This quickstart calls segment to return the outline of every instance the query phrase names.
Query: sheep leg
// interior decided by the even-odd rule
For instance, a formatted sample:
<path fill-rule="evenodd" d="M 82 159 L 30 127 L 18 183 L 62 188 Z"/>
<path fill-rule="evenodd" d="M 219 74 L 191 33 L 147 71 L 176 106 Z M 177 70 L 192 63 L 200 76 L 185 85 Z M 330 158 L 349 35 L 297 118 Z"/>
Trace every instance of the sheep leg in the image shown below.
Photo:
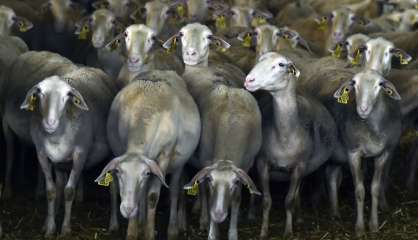
<path fill-rule="evenodd" d="M 271 208 L 272 202 L 269 183 L 270 179 L 269 172 L 269 168 L 268 164 L 265 160 L 266 159 L 261 159 L 261 158 L 257 160 L 257 168 L 262 187 L 263 199 L 263 219 L 260 236 L 260 239 L 267 239 L 268 235 L 269 219 L 269 215 Z"/>
<path fill-rule="evenodd" d="M 418 154 L 418 139 L 416 139 L 411 150 L 411 152 L 408 157 L 409 161 L 410 161 L 409 172 L 407 180 L 407 188 L 410 193 L 414 192 L 415 179 L 417 170 Z"/>
<path fill-rule="evenodd" d="M 108 230 L 111 232 L 117 231 L 119 229 L 118 214 L 118 193 L 117 178 L 115 174 L 112 174 L 113 176 L 114 181 L 111 182 L 110 187 L 111 207 L 111 213 L 109 226 Z"/>
<path fill-rule="evenodd" d="M 384 174 L 385 169 L 385 165 L 390 155 L 388 151 L 386 151 L 380 156 L 375 159 L 375 166 L 371 189 L 372 201 L 371 216 L 369 226 L 371 231 L 374 232 L 378 232 L 379 225 L 378 224 L 378 210 L 379 198 L 379 194 L 381 194 L 382 181 L 382 177 Z"/>
<path fill-rule="evenodd" d="M 296 203 L 296 196 L 299 195 L 300 186 L 303 173 L 303 168 L 304 168 L 303 164 L 299 164 L 301 165 L 296 166 L 291 175 L 290 184 L 288 192 L 285 200 L 286 218 L 286 223 L 284 235 L 289 236 L 293 234 L 293 215 Z"/>
<path fill-rule="evenodd" d="M 252 221 L 255 220 L 256 216 L 256 205 L 255 207 L 256 201 L 256 196 L 253 194 L 251 194 L 250 199 L 248 214 L 247 216 L 248 220 Z"/>
<path fill-rule="evenodd" d="M 36 191 L 35 196 L 36 200 L 38 200 L 42 199 L 43 196 L 45 196 L 45 185 L 42 170 L 40 166 L 38 166 L 37 175 Z"/>
<path fill-rule="evenodd" d="M 57 192 L 56 199 L 56 211 L 58 212 L 62 206 L 64 193 L 65 179 L 66 181 L 65 173 L 62 171 L 55 169 L 55 175 Z"/>
<path fill-rule="evenodd" d="M 154 240 L 155 238 L 155 224 L 156 210 L 160 195 L 161 187 L 161 183 L 159 179 L 154 178 L 150 185 L 147 197 L 147 218 L 145 234 L 145 239 L 150 240 Z"/>
<path fill-rule="evenodd" d="M 170 214 L 168 230 L 168 239 L 177 239 L 179 231 L 178 224 L 178 204 L 180 185 L 180 179 L 182 171 L 182 168 L 179 169 L 172 174 L 171 180 L 170 193 Z"/>
<path fill-rule="evenodd" d="M 55 234 L 56 229 L 55 214 L 55 208 L 57 192 L 56 191 L 56 186 L 53 179 L 52 172 L 51 164 L 48 159 L 44 151 L 40 150 L 37 145 L 37 155 L 40 165 L 45 177 L 46 191 L 47 198 L 48 204 L 48 208 L 47 217 L 45 223 L 45 237 L 49 237 Z"/>
<path fill-rule="evenodd" d="M 205 182 L 204 182 L 199 185 L 199 196 L 201 203 L 200 202 L 201 207 L 200 226 L 200 230 L 202 231 L 206 231 L 209 222 L 208 203 L 208 194 L 206 184 Z"/>
<path fill-rule="evenodd" d="M 79 182 L 77 186 L 76 197 L 76 202 L 78 203 L 82 203 L 84 200 L 84 178 L 82 174 L 80 177 L 80 178 Z"/>
<path fill-rule="evenodd" d="M 357 236 L 363 235 L 365 230 L 364 223 L 364 206 L 365 190 L 363 180 L 363 172 L 361 168 L 361 157 L 360 152 L 356 152 L 352 153 L 349 153 L 349 163 L 354 185 L 355 191 L 355 196 L 357 212 L 356 217 L 355 231 Z"/>
<path fill-rule="evenodd" d="M 229 230 L 228 235 L 229 236 L 228 239 L 231 240 L 238 240 L 238 232 L 237 227 L 239 214 L 239 210 L 241 202 L 241 187 L 238 187 L 234 193 L 233 193 L 231 205 L 231 214 Z"/>
<path fill-rule="evenodd" d="M 80 149 L 75 149 L 73 156 L 73 166 L 67 183 L 65 189 L 64 193 L 65 197 L 65 213 L 61 231 L 61 235 L 65 235 L 71 233 L 71 217 L 72 205 L 74 200 L 75 194 L 75 190 L 78 183 L 84 167 L 86 160 L 86 154 Z"/>
<path fill-rule="evenodd" d="M 338 194 L 339 184 L 340 186 L 342 176 L 341 175 L 341 167 L 339 166 L 328 166 L 326 170 L 327 181 L 328 185 L 328 191 L 331 207 L 331 213 L 333 218 L 340 218 L 339 205 Z"/>
<path fill-rule="evenodd" d="M 15 156 L 15 139 L 14 135 L 12 131 L 9 127 L 5 119 L 3 119 L 3 133 L 5 138 L 6 152 L 6 165 L 5 182 L 3 196 L 4 199 L 10 199 L 12 195 L 11 180 L 12 176 L 12 172 Z"/>
<path fill-rule="evenodd" d="M 179 221 L 179 230 L 183 232 L 186 232 L 187 230 L 187 219 L 186 202 L 186 198 L 185 193 L 180 187 L 179 205 L 178 217 Z M 184 186 L 184 182 L 185 182 L 184 178 L 182 178 L 182 181 L 180 186 Z"/>
<path fill-rule="evenodd" d="M 208 238 L 208 240 L 218 240 L 219 227 L 217 223 L 215 223 L 211 218 L 210 222 Z"/>
<path fill-rule="evenodd" d="M 139 228 L 138 217 L 136 216 L 134 217 L 129 219 L 128 225 L 127 232 L 126 240 L 137 240 L 138 238 L 138 230 L 139 232 L 138 226 Z"/>

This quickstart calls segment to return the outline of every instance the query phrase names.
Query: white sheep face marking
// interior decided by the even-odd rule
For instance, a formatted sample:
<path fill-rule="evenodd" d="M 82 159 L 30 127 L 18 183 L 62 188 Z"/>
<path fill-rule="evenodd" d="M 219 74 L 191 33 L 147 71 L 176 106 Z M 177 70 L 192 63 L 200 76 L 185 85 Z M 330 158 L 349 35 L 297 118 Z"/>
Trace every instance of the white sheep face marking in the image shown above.
<path fill-rule="evenodd" d="M 133 72 L 138 71 L 143 65 L 147 63 L 149 53 L 154 44 L 156 35 L 155 31 L 148 27 L 142 24 L 132 25 L 128 27 L 125 31 L 125 42 L 127 53 L 127 66 L 129 70 Z"/>
<path fill-rule="evenodd" d="M 366 43 L 365 56 L 365 68 L 373 70 L 385 75 L 391 70 L 391 60 L 393 55 L 390 51 L 394 48 L 394 44 L 382 38 L 378 38 L 370 40 Z"/>
<path fill-rule="evenodd" d="M 182 50 L 183 60 L 186 65 L 194 66 L 204 62 L 208 60 L 210 45 L 211 41 L 210 39 L 213 34 L 211 30 L 207 26 L 197 23 L 187 25 L 181 29 L 179 33 L 182 45 Z"/>
<path fill-rule="evenodd" d="M 289 77 L 289 67 L 294 64 L 287 58 L 277 53 L 271 52 L 263 55 L 259 60 L 259 61 L 247 76 L 246 78 L 245 85 L 246 89 L 252 92 L 259 90 L 264 90 L 272 92 L 281 90 L 287 87 L 291 79 Z M 295 74 L 297 78 L 299 75 L 299 71 L 295 68 Z"/>

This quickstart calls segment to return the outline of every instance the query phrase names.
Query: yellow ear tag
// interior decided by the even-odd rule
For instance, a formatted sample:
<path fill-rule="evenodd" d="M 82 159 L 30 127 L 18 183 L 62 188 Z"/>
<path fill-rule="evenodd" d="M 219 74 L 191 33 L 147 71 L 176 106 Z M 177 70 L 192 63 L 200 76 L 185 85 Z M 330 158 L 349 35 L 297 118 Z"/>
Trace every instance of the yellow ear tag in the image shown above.
<path fill-rule="evenodd" d="M 248 33 L 244 38 L 242 45 L 245 47 L 250 48 L 252 44 L 252 37 L 250 33 Z"/>
<path fill-rule="evenodd" d="M 18 25 L 20 33 L 21 32 L 25 32 L 29 30 L 27 26 L 27 25 L 22 22 L 19 22 Z"/>
<path fill-rule="evenodd" d="M 332 54 L 332 56 L 339 59 L 340 57 L 341 59 L 342 48 L 341 44 L 337 44 L 337 46 L 335 50 Z"/>
<path fill-rule="evenodd" d="M 197 181 L 193 184 L 192 188 L 187 190 L 187 195 L 195 196 L 198 195 L 199 190 L 198 186 L 198 182 Z"/>
<path fill-rule="evenodd" d="M 338 101 L 338 103 L 344 104 L 348 104 L 349 98 L 349 90 L 348 88 L 344 88 L 342 95 L 339 97 L 337 101 Z"/>
<path fill-rule="evenodd" d="M 79 98 L 75 97 L 73 99 L 74 104 L 78 104 L 77 105 L 81 104 L 81 102 Z"/>
<path fill-rule="evenodd" d="M 405 59 L 403 55 L 400 55 L 400 63 L 403 65 L 407 65 L 409 62 L 409 60 Z"/>
<path fill-rule="evenodd" d="M 255 20 L 256 25 L 259 26 L 267 23 L 267 22 L 266 18 L 265 18 L 261 16 L 257 16 Z"/>
<path fill-rule="evenodd" d="M 110 50 L 113 51 L 117 49 L 119 47 L 120 43 L 120 39 L 118 39 L 114 41 L 110 44 Z"/>
<path fill-rule="evenodd" d="M 167 53 L 171 53 L 176 49 L 177 45 L 177 38 L 174 38 L 172 43 L 170 47 L 170 48 L 167 49 Z"/>
<path fill-rule="evenodd" d="M 326 17 L 322 17 L 319 23 L 318 24 L 318 28 L 320 31 L 324 31 L 326 30 L 328 25 L 328 21 Z"/>
<path fill-rule="evenodd" d="M 215 24 L 217 29 L 226 29 L 226 23 L 225 16 L 222 15 L 222 16 L 217 17 L 216 20 Z"/>
<path fill-rule="evenodd" d="M 186 10 L 184 6 L 185 5 L 180 4 L 182 5 L 178 5 L 176 9 L 178 15 L 182 18 L 184 18 L 186 14 Z"/>
<path fill-rule="evenodd" d="M 393 91 L 391 89 L 387 88 L 385 90 L 388 95 L 391 96 L 393 95 Z"/>
<path fill-rule="evenodd" d="M 354 58 L 355 59 L 352 59 L 351 63 L 354 65 L 358 65 L 360 64 L 362 55 L 359 49 L 357 49 L 356 54 Z"/>
<path fill-rule="evenodd" d="M 106 176 L 102 178 L 98 183 L 98 185 L 103 186 L 104 186 L 108 187 L 113 180 L 113 177 L 111 173 L 109 172 L 108 172 L 104 175 Z"/>
<path fill-rule="evenodd" d="M 79 39 L 82 40 L 86 40 L 89 32 L 89 27 L 86 25 L 84 25 L 81 30 L 81 31 L 79 35 Z"/>
<path fill-rule="evenodd" d="M 33 95 L 30 97 L 28 109 L 30 111 L 34 111 L 37 98 L 35 98 L 37 97 Z"/>

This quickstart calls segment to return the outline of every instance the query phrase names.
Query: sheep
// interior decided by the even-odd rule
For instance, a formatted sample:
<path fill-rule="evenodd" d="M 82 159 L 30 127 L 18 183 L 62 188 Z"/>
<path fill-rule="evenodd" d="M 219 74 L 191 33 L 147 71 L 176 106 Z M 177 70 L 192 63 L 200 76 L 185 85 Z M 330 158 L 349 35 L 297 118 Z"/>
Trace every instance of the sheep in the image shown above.
<path fill-rule="evenodd" d="M 357 209 L 355 229 L 356 235 L 360 236 L 364 234 L 364 198 L 365 192 L 363 180 L 363 173 L 361 169 L 362 158 L 374 158 L 375 169 L 371 187 L 372 203 L 370 220 L 369 225 L 371 231 L 376 233 L 379 229 L 378 212 L 380 192 L 386 163 L 391 156 L 395 147 L 398 143 L 401 133 L 401 115 L 399 101 L 401 98 L 394 85 L 383 77 L 378 72 L 371 70 L 365 70 L 354 75 L 353 79 L 345 82 L 336 90 L 334 97 L 338 99 L 345 99 L 342 103 L 348 103 L 347 107 L 335 103 L 332 112 L 338 123 L 339 132 L 349 159 L 349 163 L 355 189 L 355 197 Z M 355 96 L 355 103 L 349 99 L 349 93 L 354 90 Z"/>
<path fill-rule="evenodd" d="M 129 23 L 129 18 L 130 16 L 138 6 L 136 2 L 132 0 L 97 0 L 99 1 L 95 1 L 92 5 L 97 11 L 97 9 L 106 8 L 113 12 L 117 18 L 121 20 L 124 24 Z"/>
<path fill-rule="evenodd" d="M 159 43 L 154 30 L 149 27 L 142 24 L 135 24 L 126 28 L 125 31 L 120 34 L 106 45 L 111 48 L 116 47 L 114 48 L 122 47 L 122 51 L 124 51 L 125 58 L 125 62 L 118 75 L 117 82 L 120 88 L 127 85 L 130 82 L 140 73 L 152 70 L 175 70 L 179 75 L 183 72 L 184 68 L 180 60 L 173 54 L 168 53 L 162 49 L 156 49 L 160 43 Z"/>
<path fill-rule="evenodd" d="M 161 185 L 168 187 L 165 181 L 165 175 L 171 174 L 170 197 L 171 202 L 170 209 L 170 218 L 168 230 L 169 239 L 174 239 L 178 235 L 177 218 L 177 209 L 180 185 L 183 167 L 194 152 L 199 140 L 201 128 L 198 109 L 194 101 L 188 92 L 184 80 L 172 71 L 152 71 L 138 75 L 134 81 L 121 90 L 113 101 L 108 121 L 108 137 L 111 148 L 116 157 L 108 163 L 96 181 L 100 181 L 109 172 L 115 172 L 119 184 L 121 201 L 120 210 L 121 214 L 129 220 L 127 239 L 137 239 L 138 235 L 137 222 L 138 214 L 143 215 L 139 219 L 146 217 L 145 239 L 155 239 L 154 233 L 156 209 L 160 194 Z M 137 210 L 139 205 L 141 210 Z"/>
<path fill-rule="evenodd" d="M 271 207 L 271 199 L 269 183 L 270 175 L 277 175 L 279 180 L 290 180 L 290 187 L 285 201 L 286 219 L 285 235 L 293 234 L 292 222 L 295 203 L 299 197 L 299 189 L 303 177 L 317 169 L 328 160 L 332 153 L 337 134 L 335 122 L 326 108 L 316 100 L 296 93 L 296 87 L 300 72 L 289 59 L 277 53 L 271 52 L 263 55 L 250 73 L 246 77 L 245 85 L 246 89 L 252 92 L 262 89 L 268 91 L 273 97 L 273 109 L 272 119 L 266 120 L 263 131 L 263 145 L 257 160 L 257 167 L 262 186 L 263 200 L 263 221 L 260 236 L 262 240 L 268 237 L 269 214 Z"/>
<path fill-rule="evenodd" d="M 368 42 L 371 38 L 366 35 L 362 34 L 358 33 L 360 34 L 355 34 L 348 37 L 345 42 L 345 46 L 347 54 L 347 60 L 353 65 L 358 65 L 362 64 L 362 59 L 361 52 L 357 50 Z"/>
<path fill-rule="evenodd" d="M 202 201 L 201 210 L 200 228 L 204 230 L 207 226 L 208 211 L 210 221 L 208 239 L 219 239 L 218 224 L 223 223 L 228 216 L 229 207 L 231 209 L 230 222 L 228 234 L 228 239 L 238 239 L 237 223 L 241 198 L 241 186 L 246 186 L 252 195 L 261 195 L 247 173 L 252 166 L 260 148 L 262 139 L 261 120 L 261 114 L 256 101 L 246 90 L 229 87 L 221 83 L 215 83 L 206 85 L 202 84 L 196 87 L 195 83 L 190 83 L 198 80 L 198 76 L 185 75 L 185 77 L 189 84 L 194 86 L 191 91 L 198 104 L 202 119 L 202 135 L 197 156 L 191 160 L 190 164 L 200 170 L 185 187 L 185 189 L 192 189 L 199 186 L 199 196 Z M 206 74 L 199 77 L 205 76 L 200 82 L 207 80 Z"/>
<path fill-rule="evenodd" d="M 85 18 L 77 24 L 77 29 L 75 33 L 80 37 L 78 38 L 86 41 L 91 34 L 91 44 L 97 51 L 92 61 L 87 63 L 92 66 L 100 68 L 115 79 L 116 79 L 123 64 L 124 59 L 119 52 L 112 51 L 105 47 L 107 43 L 114 39 L 114 37 L 123 31 L 124 27 L 117 19 L 115 15 L 110 11 L 106 9 L 95 10 L 90 16 Z"/>
<path fill-rule="evenodd" d="M 179 26 L 183 21 L 182 17 L 184 13 L 178 13 L 183 10 L 177 10 L 178 8 L 182 9 L 183 6 L 179 3 L 170 3 L 160 0 L 155 0 L 146 2 L 144 6 L 140 8 L 131 14 L 131 18 L 136 21 L 141 20 L 145 17 L 145 25 L 151 28 L 155 31 L 157 36 L 162 39 L 165 39 L 177 32 L 180 27 Z"/>
<path fill-rule="evenodd" d="M 412 57 L 406 52 L 403 49 L 395 47 L 395 44 L 381 37 L 377 37 L 379 38 L 372 39 L 366 42 L 366 44 L 357 49 L 364 57 L 364 68 L 374 70 L 385 76 L 389 73 L 392 67 L 392 57 L 396 57 L 400 59 L 401 64 L 406 64 L 411 61 Z"/>
<path fill-rule="evenodd" d="M 16 29 L 21 32 L 25 32 L 33 28 L 33 24 L 27 19 L 23 17 L 17 16 L 14 10 L 13 9 L 3 5 L 0 5 L 0 36 L 8 36 L 12 35 L 12 29 Z"/>
<path fill-rule="evenodd" d="M 236 66 L 223 62 L 209 61 L 210 46 L 214 45 L 221 49 L 226 50 L 230 48 L 230 44 L 221 38 L 214 35 L 212 31 L 205 25 L 198 23 L 193 23 L 185 26 L 176 34 L 168 39 L 163 45 L 164 48 L 169 49 L 174 48 L 178 41 L 182 46 L 182 55 L 185 66 L 185 74 L 199 74 L 200 70 L 214 75 L 210 79 L 214 81 L 221 81 L 230 86 L 239 87 L 243 86 L 244 73 Z M 221 80 L 218 76 L 217 75 L 221 76 Z"/>
<path fill-rule="evenodd" d="M 0 90 L 2 93 L 2 95 L 5 94 L 4 89 L 7 79 L 7 74 L 8 70 L 16 58 L 20 55 L 28 51 L 28 47 L 21 39 L 17 37 L 7 36 L 0 36 Z M 10 198 L 12 194 L 11 180 L 13 163 L 13 151 L 6 151 L 6 167 L 5 180 L 3 194 L 2 194 L 4 198 Z M 0 111 L 2 114 L 4 112 Z"/>
<path fill-rule="evenodd" d="M 45 176 L 47 193 L 48 209 L 45 225 L 45 235 L 50 236 L 55 233 L 56 228 L 55 217 L 55 207 L 59 205 L 63 186 L 54 182 L 52 175 L 53 166 L 57 175 L 57 182 L 65 169 L 65 165 L 72 164 L 70 175 L 65 187 L 65 214 L 60 234 L 67 234 L 71 232 L 71 210 L 76 186 L 83 169 L 91 167 L 98 163 L 106 157 L 109 151 L 106 138 L 105 119 L 112 100 L 115 94 L 115 88 L 113 83 L 101 70 L 90 68 L 78 67 L 59 55 L 47 52 L 28 52 L 21 55 L 10 68 L 8 79 L 5 89 L 3 112 L 3 127 L 5 135 L 16 134 L 19 138 L 35 145 L 40 166 Z"/>
<path fill-rule="evenodd" d="M 303 19 L 292 24 L 289 27 L 299 33 L 306 40 L 321 49 L 321 55 L 328 55 L 328 50 L 334 48 L 339 43 L 343 42 L 347 36 L 360 31 L 358 27 L 365 22 L 360 17 L 356 16 L 354 12 L 347 8 L 342 8 L 335 10 L 327 16 L 324 16 L 318 19 Z"/>

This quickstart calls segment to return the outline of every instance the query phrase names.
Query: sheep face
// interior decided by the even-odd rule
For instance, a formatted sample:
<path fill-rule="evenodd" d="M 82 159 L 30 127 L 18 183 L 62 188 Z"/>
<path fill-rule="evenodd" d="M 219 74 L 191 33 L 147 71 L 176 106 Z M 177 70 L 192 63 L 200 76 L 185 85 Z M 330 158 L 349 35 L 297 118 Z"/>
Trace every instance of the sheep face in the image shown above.
<path fill-rule="evenodd" d="M 5 6 L 0 6 L 0 34 L 3 35 L 9 35 L 11 31 L 11 29 L 15 22 L 14 18 L 16 17 L 15 12 L 11 9 Z"/>
<path fill-rule="evenodd" d="M 88 109 L 87 105 L 82 96 L 79 92 L 68 84 L 68 82 L 57 76 L 52 76 L 40 82 L 29 90 L 24 101 L 21 106 L 21 109 L 32 111 L 37 107 L 42 118 L 42 125 L 45 132 L 52 134 L 58 129 L 65 112 L 74 106 L 82 110 L 87 111 Z"/>
<path fill-rule="evenodd" d="M 180 41 L 182 45 L 182 52 L 183 60 L 186 65 L 193 66 L 201 64 L 207 65 L 208 61 L 209 52 L 210 46 L 213 43 L 220 47 L 225 49 L 231 47 L 228 43 L 222 39 L 213 35 L 212 31 L 206 26 L 199 23 L 193 23 L 187 25 L 181 29 L 179 33 L 172 37 L 163 44 L 164 48 L 171 49 L 173 45 L 178 41 Z"/>
<path fill-rule="evenodd" d="M 287 88 L 291 81 L 295 81 L 295 77 L 298 78 L 300 74 L 299 71 L 289 59 L 277 53 L 271 52 L 260 57 L 259 61 L 251 71 L 246 78 L 245 85 L 246 89 L 252 92 L 259 90 L 264 90 L 268 91 L 273 92 L 279 91 Z"/>
<path fill-rule="evenodd" d="M 67 28 L 69 16 L 70 12 L 74 7 L 74 3 L 70 0 L 49 0 L 49 6 L 52 14 L 54 18 L 54 25 L 55 31 L 59 32 L 63 32 Z"/>
<path fill-rule="evenodd" d="M 102 10 L 97 10 L 92 14 L 88 20 L 88 25 L 90 26 L 92 34 L 92 45 L 96 48 L 103 48 L 107 41 L 110 41 L 113 37 L 116 31 L 117 31 L 118 23 L 114 14 L 110 11 L 106 9 L 100 9 Z M 85 26 L 80 26 L 83 27 Z"/>
<path fill-rule="evenodd" d="M 355 62 L 358 60 L 358 56 L 356 55 L 360 54 L 358 51 L 358 49 L 365 45 L 368 40 L 370 40 L 370 39 L 367 35 L 361 34 L 354 34 L 347 38 L 345 42 L 345 45 L 347 53 L 347 57 L 350 62 L 354 64 L 361 64 Z"/>
<path fill-rule="evenodd" d="M 0 5 L 0 36 L 3 35 L 9 35 L 11 32 L 12 27 L 16 26 L 21 32 L 26 31 L 32 28 L 33 26 L 31 22 L 24 18 L 16 16 L 15 12 L 11 8 L 4 6 Z"/>
<path fill-rule="evenodd" d="M 411 31 L 416 30 L 418 23 L 418 10 L 414 9 L 409 9 L 399 15 L 399 27 L 398 31 L 403 32 L 407 32 Z"/>
<path fill-rule="evenodd" d="M 133 5 L 132 4 L 132 0 L 106 0 L 109 6 L 108 7 L 117 17 L 122 18 L 129 15 L 130 12 Z"/>
<path fill-rule="evenodd" d="M 401 98 L 399 94 L 393 84 L 383 78 L 378 72 L 371 70 L 366 70 L 355 75 L 352 80 L 350 80 L 342 85 L 337 91 L 334 95 L 334 97 L 338 98 L 342 96 L 342 94 L 349 94 L 353 90 L 355 91 L 356 107 L 357 113 L 360 118 L 364 119 L 368 119 L 380 97 L 382 91 L 392 98 L 396 100 L 400 100 Z"/>
<path fill-rule="evenodd" d="M 258 26 L 254 31 L 256 43 L 256 48 L 257 56 L 261 56 L 268 52 L 274 51 L 275 50 L 278 43 L 279 36 L 280 34 L 280 29 L 275 26 L 265 24 L 267 25 Z"/>
<path fill-rule="evenodd" d="M 374 70 L 384 75 L 387 75 L 391 69 L 391 61 L 393 56 L 401 58 L 401 63 L 404 64 L 408 63 L 412 58 L 412 57 L 402 50 L 398 48 L 395 48 L 393 43 L 386 40 L 382 38 L 373 39 L 368 41 L 365 46 L 359 50 L 363 52 L 365 59 L 365 68 L 368 69 Z"/>
<path fill-rule="evenodd" d="M 186 0 L 188 17 L 190 22 L 205 22 L 208 18 L 209 5 L 207 0 Z"/>
<path fill-rule="evenodd" d="M 354 13 L 350 10 L 345 8 L 341 9 L 339 9 L 334 11 L 328 16 L 328 20 L 330 25 L 330 34 L 329 39 L 331 46 L 331 47 L 343 41 L 348 33 L 350 32 L 352 27 L 357 20 L 357 18 Z"/>
<path fill-rule="evenodd" d="M 129 153 L 111 160 L 105 167 L 100 175 L 96 180 L 97 183 L 102 180 L 108 172 L 114 172 L 117 177 L 120 193 L 121 200 L 120 211 L 123 217 L 128 218 L 132 218 L 137 217 L 139 200 L 141 195 L 147 193 L 143 192 L 147 189 L 147 183 L 155 177 L 157 177 L 165 187 L 168 187 L 165 181 L 165 177 L 157 163 L 154 161 L 149 159 L 142 155 L 134 153 Z"/>
<path fill-rule="evenodd" d="M 221 160 L 216 162 L 214 165 L 207 167 L 197 173 L 190 183 L 185 186 L 185 189 L 190 189 L 197 184 L 206 182 L 209 187 L 210 217 L 215 223 L 221 223 L 228 217 L 228 210 L 233 201 L 233 196 L 240 193 L 242 185 L 247 186 L 251 194 L 261 195 L 253 182 L 246 172 L 238 168 L 230 161 Z"/>
<path fill-rule="evenodd" d="M 132 25 L 128 27 L 125 31 L 123 35 L 126 47 L 127 63 L 128 70 L 133 72 L 138 71 L 142 68 L 143 65 L 147 63 L 149 57 L 149 53 L 154 45 L 156 41 L 156 34 L 154 30 L 142 24 Z"/>
<path fill-rule="evenodd" d="M 158 0 L 154 0 L 156 1 L 151 1 L 146 3 L 144 9 L 144 14 L 146 17 L 146 25 L 153 29 L 157 34 L 161 32 L 165 24 L 167 19 L 172 15 L 172 10 L 169 5 Z"/>

